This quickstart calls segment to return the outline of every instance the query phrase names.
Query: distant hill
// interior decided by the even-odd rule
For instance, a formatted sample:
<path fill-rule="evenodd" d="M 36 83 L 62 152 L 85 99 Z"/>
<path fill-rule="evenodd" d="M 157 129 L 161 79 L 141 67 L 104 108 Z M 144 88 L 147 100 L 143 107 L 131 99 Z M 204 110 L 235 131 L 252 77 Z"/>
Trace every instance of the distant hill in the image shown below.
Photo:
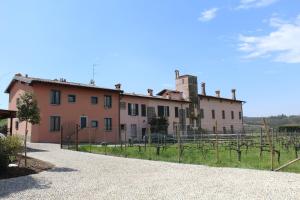
<path fill-rule="evenodd" d="M 288 125 L 300 125 L 300 116 L 292 116 L 281 115 L 277 116 L 265 117 L 266 120 L 269 126 L 273 128 L 278 128 L 279 126 Z M 244 123 L 246 126 L 253 127 L 257 127 L 262 125 L 263 123 L 263 117 L 244 117 Z"/>

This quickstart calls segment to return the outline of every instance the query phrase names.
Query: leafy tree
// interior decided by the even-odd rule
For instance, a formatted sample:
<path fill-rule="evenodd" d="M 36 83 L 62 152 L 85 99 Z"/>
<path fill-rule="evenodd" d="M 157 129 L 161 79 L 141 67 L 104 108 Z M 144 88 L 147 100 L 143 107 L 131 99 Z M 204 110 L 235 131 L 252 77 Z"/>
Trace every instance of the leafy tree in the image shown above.
<path fill-rule="evenodd" d="M 159 118 L 152 118 L 149 123 L 151 127 L 150 128 L 152 133 L 159 133 L 166 134 L 169 132 L 167 131 L 168 129 L 169 124 L 168 121 L 165 117 L 161 117 Z"/>
<path fill-rule="evenodd" d="M 17 103 L 17 117 L 20 121 L 21 122 L 25 122 L 25 138 L 24 142 L 25 156 L 25 166 L 27 166 L 27 141 L 28 127 L 28 123 L 33 124 L 31 125 L 39 124 L 40 120 L 40 112 L 37 103 L 37 101 L 34 96 L 33 93 L 27 92 L 24 93 L 24 94 L 20 96 L 20 100 Z"/>

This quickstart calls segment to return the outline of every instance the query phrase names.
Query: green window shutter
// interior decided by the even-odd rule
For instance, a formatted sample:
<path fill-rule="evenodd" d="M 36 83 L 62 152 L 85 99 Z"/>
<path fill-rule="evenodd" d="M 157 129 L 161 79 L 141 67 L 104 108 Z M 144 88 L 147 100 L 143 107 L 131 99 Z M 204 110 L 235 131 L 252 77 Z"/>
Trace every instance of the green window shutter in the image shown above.
<path fill-rule="evenodd" d="M 139 114 L 139 105 L 137 104 L 135 104 L 136 112 L 136 116 L 140 115 Z"/>
<path fill-rule="evenodd" d="M 131 116 L 132 115 L 131 104 L 132 103 L 128 103 L 128 115 Z"/>

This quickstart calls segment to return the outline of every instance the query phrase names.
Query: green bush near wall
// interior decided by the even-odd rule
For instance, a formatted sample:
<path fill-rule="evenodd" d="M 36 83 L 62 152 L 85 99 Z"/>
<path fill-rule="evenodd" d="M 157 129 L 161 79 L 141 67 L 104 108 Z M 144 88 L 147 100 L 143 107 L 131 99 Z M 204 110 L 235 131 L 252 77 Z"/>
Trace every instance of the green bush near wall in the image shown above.
<path fill-rule="evenodd" d="M 22 141 L 19 137 L 15 136 L 9 136 L 5 138 L 0 138 L 0 173 L 2 173 L 6 172 L 7 169 L 9 164 L 16 155 L 21 152 L 23 148 Z"/>

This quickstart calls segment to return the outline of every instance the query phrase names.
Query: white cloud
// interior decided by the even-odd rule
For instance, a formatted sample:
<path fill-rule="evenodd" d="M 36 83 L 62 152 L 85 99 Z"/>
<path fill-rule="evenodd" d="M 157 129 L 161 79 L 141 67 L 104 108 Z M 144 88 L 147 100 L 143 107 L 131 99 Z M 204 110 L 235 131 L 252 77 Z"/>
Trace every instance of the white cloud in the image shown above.
<path fill-rule="evenodd" d="M 206 22 L 211 20 L 215 18 L 217 14 L 218 8 L 211 8 L 213 9 L 209 9 L 202 12 L 200 17 L 198 19 L 199 21 Z"/>
<path fill-rule="evenodd" d="M 239 50 L 248 53 L 245 57 L 247 59 L 252 59 L 262 57 L 271 57 L 272 60 L 277 62 L 294 63 L 300 63 L 300 14 L 295 20 L 291 21 L 284 21 L 280 19 L 276 18 L 270 19 L 270 26 L 276 29 L 267 35 L 261 36 L 248 36 L 240 35 L 239 39 L 240 43 L 239 46 Z"/>
<path fill-rule="evenodd" d="M 255 8 L 268 6 L 278 1 L 279 0 L 240 0 L 240 3 L 238 7 L 236 8 L 240 9 Z"/>

